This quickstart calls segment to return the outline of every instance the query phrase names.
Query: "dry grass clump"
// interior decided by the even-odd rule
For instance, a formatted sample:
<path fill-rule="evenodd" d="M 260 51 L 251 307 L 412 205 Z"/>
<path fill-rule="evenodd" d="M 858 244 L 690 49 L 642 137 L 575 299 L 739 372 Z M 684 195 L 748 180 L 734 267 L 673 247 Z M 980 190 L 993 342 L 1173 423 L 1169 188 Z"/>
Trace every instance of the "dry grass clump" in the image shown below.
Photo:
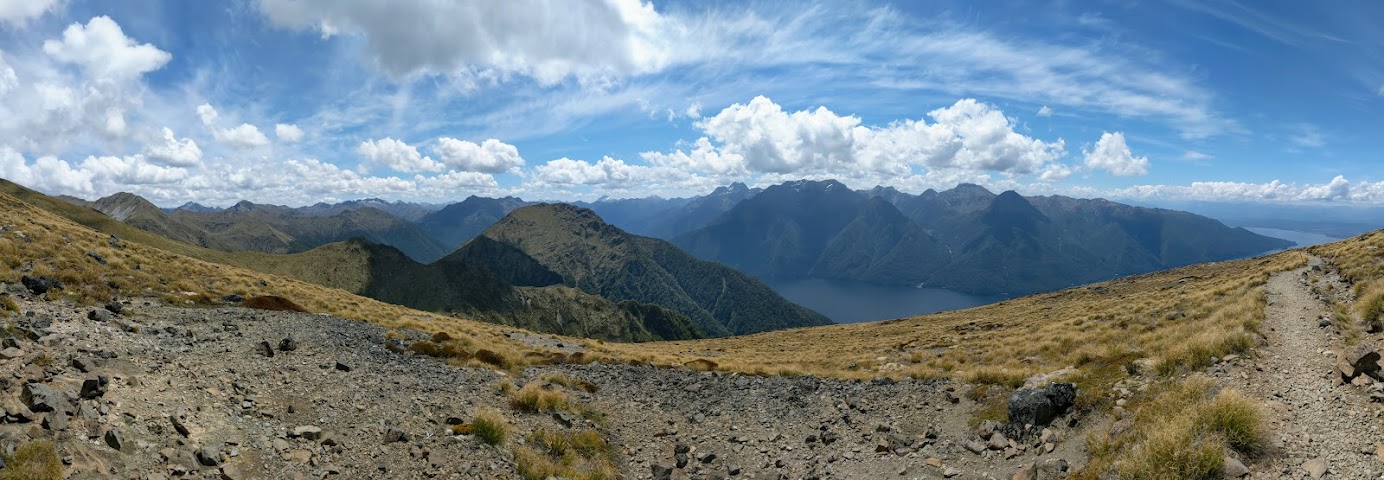
<path fill-rule="evenodd" d="M 553 477 L 562 478 L 596 480 L 621 478 L 615 463 L 615 453 L 607 441 L 597 431 L 586 429 L 570 433 L 540 428 L 528 436 L 529 444 L 516 448 L 514 452 L 518 471 L 526 479 L 540 480 Z"/>
<path fill-rule="evenodd" d="M 530 382 L 511 394 L 511 404 L 515 409 L 531 413 L 564 411 L 573 409 L 573 403 L 566 392 L 553 388 L 551 384 L 543 381 Z"/>
<path fill-rule="evenodd" d="M 538 378 L 542 381 L 566 387 L 570 389 L 584 391 L 590 393 L 595 393 L 599 391 L 599 386 L 587 381 L 573 378 L 563 375 L 555 373 L 549 373 Z"/>
<path fill-rule="evenodd" d="M 1159 387 L 1143 400 L 1135 403 L 1130 410 L 1132 417 L 1115 423 L 1107 433 L 1087 439 L 1092 456 L 1090 466 L 1077 478 L 1103 478 L 1112 473 L 1122 479 L 1219 479 L 1225 452 L 1233 452 L 1244 458 L 1257 456 L 1264 451 L 1268 434 L 1259 406 L 1234 390 L 1217 390 L 1210 379 L 1197 375 L 1185 380 L 1170 382 Z"/>
<path fill-rule="evenodd" d="M 474 418 L 470 425 L 473 433 L 484 442 L 491 445 L 499 445 L 507 438 L 509 431 L 509 426 L 503 415 L 497 410 L 487 407 L 478 407 Z"/>
<path fill-rule="evenodd" d="M 0 480 L 59 480 L 63 478 L 61 461 L 53 441 L 43 440 L 37 440 L 24 443 L 17 447 L 13 454 L 2 456 L 6 467 L 0 470 Z"/>
<path fill-rule="evenodd" d="M 242 304 L 246 308 L 274 311 L 288 311 L 305 313 L 309 311 L 291 300 L 275 295 L 258 295 L 245 299 Z"/>

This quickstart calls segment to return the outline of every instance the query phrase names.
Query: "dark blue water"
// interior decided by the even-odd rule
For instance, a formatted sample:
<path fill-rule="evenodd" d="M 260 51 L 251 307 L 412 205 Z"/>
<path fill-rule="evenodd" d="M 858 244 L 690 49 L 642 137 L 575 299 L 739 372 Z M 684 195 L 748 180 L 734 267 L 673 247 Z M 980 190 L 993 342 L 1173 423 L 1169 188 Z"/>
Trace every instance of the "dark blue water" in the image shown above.
<path fill-rule="evenodd" d="M 936 288 L 917 288 L 898 286 L 883 286 L 836 280 L 808 279 L 768 283 L 772 288 L 788 300 L 818 312 L 839 323 L 854 323 L 894 319 L 935 312 L 968 308 L 1002 301 L 1005 297 L 974 296 Z"/>

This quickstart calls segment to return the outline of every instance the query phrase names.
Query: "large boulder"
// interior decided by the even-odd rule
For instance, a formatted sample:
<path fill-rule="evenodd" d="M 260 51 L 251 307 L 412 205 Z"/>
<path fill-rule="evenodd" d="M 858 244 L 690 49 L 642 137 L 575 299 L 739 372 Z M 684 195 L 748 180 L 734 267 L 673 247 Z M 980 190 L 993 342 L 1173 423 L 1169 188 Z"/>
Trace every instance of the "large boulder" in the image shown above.
<path fill-rule="evenodd" d="M 22 276 L 21 281 L 23 286 L 35 295 L 42 295 L 52 289 L 63 289 L 62 285 L 60 281 L 51 279 L 44 277 L 36 277 Z"/>
<path fill-rule="evenodd" d="M 70 404 L 64 394 L 44 384 L 36 383 L 27 383 L 22 389 L 22 400 L 33 412 L 54 412 L 65 413 L 70 410 Z"/>
<path fill-rule="evenodd" d="M 1074 405 L 1077 389 L 1073 383 L 1051 383 L 1042 389 L 1034 388 L 1025 388 L 1017 390 L 1010 397 L 1008 408 L 1008 418 L 1011 425 L 1022 427 L 1026 425 L 1042 426 L 1047 425 L 1055 418 L 1070 409 Z"/>
<path fill-rule="evenodd" d="M 1358 344 L 1339 351 L 1337 356 L 1336 369 L 1344 382 L 1349 382 L 1362 374 L 1378 380 L 1381 379 L 1379 361 L 1381 356 L 1374 348 L 1363 344 Z"/>

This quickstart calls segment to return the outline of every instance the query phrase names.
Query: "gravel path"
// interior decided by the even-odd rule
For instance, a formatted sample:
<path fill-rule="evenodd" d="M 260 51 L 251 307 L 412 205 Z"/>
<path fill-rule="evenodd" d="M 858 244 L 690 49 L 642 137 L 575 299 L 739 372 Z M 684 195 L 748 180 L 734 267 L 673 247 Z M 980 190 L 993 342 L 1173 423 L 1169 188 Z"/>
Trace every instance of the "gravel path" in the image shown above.
<path fill-rule="evenodd" d="M 1318 321 L 1329 307 L 1311 292 L 1311 281 L 1334 281 L 1310 266 L 1272 276 L 1267 285 L 1268 301 L 1264 329 L 1269 344 L 1259 350 L 1260 359 L 1238 386 L 1264 400 L 1267 416 L 1274 428 L 1273 451 L 1255 470 L 1255 478 L 1328 478 L 1359 479 L 1380 478 L 1384 465 L 1375 455 L 1375 445 L 1383 441 L 1376 422 L 1377 409 L 1369 403 L 1367 389 L 1349 385 L 1335 385 L 1333 374 L 1335 352 L 1343 344 L 1331 328 L 1318 327 Z M 1321 477 L 1311 477 L 1310 468 L 1319 466 L 1325 461 L 1326 473 Z M 1310 265 L 1320 265 L 1320 259 L 1313 258 Z"/>

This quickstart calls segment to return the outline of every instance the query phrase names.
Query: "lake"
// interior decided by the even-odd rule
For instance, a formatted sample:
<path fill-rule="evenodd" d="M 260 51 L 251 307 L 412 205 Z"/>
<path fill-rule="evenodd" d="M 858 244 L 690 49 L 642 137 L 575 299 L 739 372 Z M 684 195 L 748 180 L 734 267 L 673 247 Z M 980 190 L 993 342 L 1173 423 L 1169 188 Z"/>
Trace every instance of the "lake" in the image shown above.
<path fill-rule="evenodd" d="M 788 300 L 818 312 L 838 323 L 854 323 L 894 319 L 935 312 L 962 309 L 998 302 L 1006 298 L 999 296 L 983 296 L 969 295 L 938 288 L 916 288 L 901 286 L 882 286 L 856 282 L 818 279 L 768 282 L 774 290 Z"/>
<path fill-rule="evenodd" d="M 1338 241 L 1342 239 L 1316 233 L 1263 227 L 1244 227 L 1248 230 L 1257 234 L 1286 240 L 1295 242 L 1299 244 L 1292 248 L 1311 246 Z"/>

